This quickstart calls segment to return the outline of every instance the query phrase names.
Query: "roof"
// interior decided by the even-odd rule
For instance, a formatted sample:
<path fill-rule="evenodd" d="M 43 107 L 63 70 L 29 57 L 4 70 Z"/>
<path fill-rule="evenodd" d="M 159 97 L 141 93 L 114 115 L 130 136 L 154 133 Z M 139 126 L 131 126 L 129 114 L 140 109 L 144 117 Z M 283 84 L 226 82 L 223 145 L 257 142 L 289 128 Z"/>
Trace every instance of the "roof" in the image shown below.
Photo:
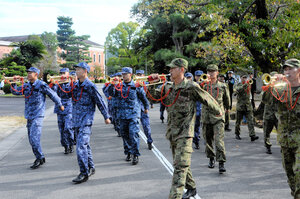
<path fill-rule="evenodd" d="M 21 36 L 12 36 L 4 37 L 0 37 L 0 41 L 15 42 L 22 42 L 27 40 L 30 35 L 23 35 Z M 85 40 L 84 42 L 92 46 L 99 47 L 105 48 L 104 47 L 104 46 L 89 40 Z M 40 36 L 40 34 L 36 35 L 39 36 Z"/>

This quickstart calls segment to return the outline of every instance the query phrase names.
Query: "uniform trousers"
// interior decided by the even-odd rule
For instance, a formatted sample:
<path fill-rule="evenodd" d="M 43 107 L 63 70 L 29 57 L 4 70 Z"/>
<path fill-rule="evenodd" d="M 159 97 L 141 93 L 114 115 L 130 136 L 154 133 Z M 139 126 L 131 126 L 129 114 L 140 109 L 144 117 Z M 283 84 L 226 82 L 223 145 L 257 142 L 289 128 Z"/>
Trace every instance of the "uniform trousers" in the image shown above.
<path fill-rule="evenodd" d="M 183 192 L 184 188 L 188 189 L 192 189 L 196 188 L 196 185 L 194 179 L 193 179 L 190 167 L 191 163 L 191 157 L 193 149 L 192 150 L 192 145 L 193 139 L 191 138 L 180 138 L 175 141 L 171 141 L 171 144 L 170 142 L 173 158 L 173 164 L 174 170 L 173 174 L 172 185 L 169 196 L 169 199 L 182 199 Z"/>
<path fill-rule="evenodd" d="M 80 172 L 81 173 L 87 176 L 90 168 L 94 168 L 94 161 L 93 163 L 92 153 L 90 145 L 91 125 L 88 126 L 80 127 L 76 127 L 74 128 L 77 135 L 77 143 L 76 148 L 78 164 L 79 164 Z"/>
<path fill-rule="evenodd" d="M 123 141 L 124 152 L 126 156 L 129 153 L 133 155 L 140 156 L 139 149 L 139 145 L 140 141 L 139 136 L 139 130 L 140 132 L 138 118 L 133 118 L 135 119 L 120 119 L 120 133 L 122 137 Z"/>
<path fill-rule="evenodd" d="M 32 148 L 32 150 L 36 158 L 36 159 L 40 159 L 44 158 L 44 155 L 42 151 L 40 140 L 41 136 L 41 132 L 43 123 L 43 117 L 37 117 L 39 118 L 32 119 L 28 119 L 27 122 L 27 126 L 28 136 L 29 142 Z"/>
<path fill-rule="evenodd" d="M 72 123 L 72 114 L 68 114 L 64 115 L 60 114 L 57 114 L 57 118 L 58 126 L 60 133 L 60 141 L 62 146 L 64 147 L 68 147 L 73 145 L 74 143 L 74 133 Z"/>

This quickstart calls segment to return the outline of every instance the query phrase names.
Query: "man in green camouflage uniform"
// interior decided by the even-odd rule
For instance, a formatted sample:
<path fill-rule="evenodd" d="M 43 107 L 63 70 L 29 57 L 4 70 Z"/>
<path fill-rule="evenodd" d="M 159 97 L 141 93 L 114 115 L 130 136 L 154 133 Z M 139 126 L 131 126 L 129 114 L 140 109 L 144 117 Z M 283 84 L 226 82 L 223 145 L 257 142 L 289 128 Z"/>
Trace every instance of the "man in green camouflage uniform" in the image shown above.
<path fill-rule="evenodd" d="M 300 199 L 300 99 L 299 101 L 300 93 L 300 61 L 297 59 L 290 59 L 285 62 L 283 67 L 286 78 L 289 82 L 291 87 L 291 94 L 288 90 L 288 95 L 286 99 L 284 94 L 280 100 L 280 101 L 272 97 L 271 91 L 276 96 L 278 91 L 279 98 L 287 89 L 287 85 L 282 83 L 281 81 L 284 77 L 280 74 L 275 75 L 277 81 L 266 88 L 269 90 L 263 89 L 266 91 L 267 95 L 264 102 L 267 104 L 272 103 L 273 100 L 277 105 L 278 111 L 277 109 L 276 115 L 278 119 L 278 130 L 277 139 L 281 147 L 282 158 L 283 166 L 286 172 L 288 179 L 288 183 L 291 189 L 291 193 L 295 199 Z"/>
<path fill-rule="evenodd" d="M 277 130 L 278 128 L 278 121 L 275 115 L 276 111 L 277 111 L 277 107 L 276 103 L 273 102 L 275 101 L 271 101 L 271 103 L 264 106 L 263 121 L 264 140 L 265 145 L 267 154 L 272 154 L 271 149 L 272 143 L 271 145 L 270 139 L 270 135 L 274 127 L 276 127 Z M 265 98 L 267 93 L 265 91 L 262 96 L 262 101 L 265 101 Z M 273 76 L 278 73 L 276 72 L 271 72 L 270 75 Z"/>
<path fill-rule="evenodd" d="M 203 136 L 206 142 L 206 147 L 205 151 L 207 156 L 210 160 L 208 166 L 210 168 L 214 168 L 215 164 L 215 156 L 218 163 L 219 161 L 219 173 L 227 172 L 226 171 L 224 164 L 226 161 L 224 139 L 224 130 L 225 114 L 225 110 L 228 111 L 230 107 L 230 101 L 229 90 L 226 84 L 221 82 L 217 80 L 218 74 L 218 66 L 213 64 L 207 66 L 207 70 L 210 80 L 204 85 L 203 89 L 207 91 L 219 104 L 222 111 L 222 117 L 216 117 L 212 112 L 208 106 L 204 105 L 202 109 L 202 116 L 201 121 L 203 121 Z M 215 155 L 214 148 L 213 143 L 215 141 L 216 153 Z"/>
<path fill-rule="evenodd" d="M 205 91 L 196 83 L 192 81 L 188 81 L 184 76 L 184 72 L 188 67 L 188 62 L 184 59 L 178 58 L 175 59 L 169 64 L 171 76 L 173 83 L 169 82 L 159 89 L 154 89 L 151 85 L 149 89 L 152 96 L 156 98 L 160 98 L 168 93 L 168 95 L 162 102 L 163 105 L 167 107 L 168 117 L 168 123 L 166 137 L 170 142 L 173 158 L 173 162 L 174 170 L 171 191 L 170 189 L 169 199 L 179 199 L 183 198 L 186 199 L 196 195 L 196 187 L 195 182 L 193 179 L 190 167 L 191 162 L 192 146 L 194 134 L 194 128 L 196 108 L 196 101 L 199 101 L 203 104 L 209 107 L 213 114 L 222 116 L 221 110 L 216 100 Z M 158 79 L 158 74 L 152 74 L 152 79 Z M 188 191 L 182 196 L 184 188 Z M 161 89 L 164 90 L 161 96 Z"/>
<path fill-rule="evenodd" d="M 236 138 L 237 140 L 241 140 L 240 133 L 240 125 L 244 115 L 245 115 L 246 118 L 248 122 L 248 126 L 249 134 L 252 142 L 260 138 L 259 137 L 255 135 L 253 119 L 253 109 L 250 101 L 251 87 L 251 86 L 247 80 L 247 75 L 243 74 L 245 75 L 242 75 L 242 80 L 235 87 L 235 91 L 237 96 L 236 113 L 237 111 L 236 122 L 235 130 Z"/>
<path fill-rule="evenodd" d="M 231 131 L 230 127 L 229 129 L 230 115 L 230 106 L 229 109 L 225 110 L 225 131 Z M 219 74 L 218 80 L 221 82 L 226 84 L 228 91 L 229 91 L 229 85 L 225 82 L 225 75 L 223 74 Z M 229 97 L 230 95 L 230 91 L 229 93 Z M 232 103 L 230 100 L 231 104 L 232 104 Z M 231 98 L 230 99 L 231 101 Z"/>

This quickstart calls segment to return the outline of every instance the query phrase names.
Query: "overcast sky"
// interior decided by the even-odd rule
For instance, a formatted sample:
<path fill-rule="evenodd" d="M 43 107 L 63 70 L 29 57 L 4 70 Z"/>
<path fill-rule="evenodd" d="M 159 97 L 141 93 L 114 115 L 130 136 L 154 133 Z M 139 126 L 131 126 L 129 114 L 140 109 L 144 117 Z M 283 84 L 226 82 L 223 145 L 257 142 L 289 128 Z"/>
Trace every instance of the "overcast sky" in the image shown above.
<path fill-rule="evenodd" d="M 76 31 L 76 35 L 91 35 L 90 40 L 98 43 L 104 45 L 105 39 L 110 30 L 115 27 L 121 22 L 125 22 L 134 21 L 134 19 L 130 19 L 130 13 L 131 7 L 139 0 L 0 0 L 0 37 L 9 36 L 14 36 L 34 34 L 40 34 L 45 31 L 50 32 L 56 32 L 58 28 L 57 25 L 57 16 L 70 16 L 73 20 L 73 24 L 72 29 Z"/>

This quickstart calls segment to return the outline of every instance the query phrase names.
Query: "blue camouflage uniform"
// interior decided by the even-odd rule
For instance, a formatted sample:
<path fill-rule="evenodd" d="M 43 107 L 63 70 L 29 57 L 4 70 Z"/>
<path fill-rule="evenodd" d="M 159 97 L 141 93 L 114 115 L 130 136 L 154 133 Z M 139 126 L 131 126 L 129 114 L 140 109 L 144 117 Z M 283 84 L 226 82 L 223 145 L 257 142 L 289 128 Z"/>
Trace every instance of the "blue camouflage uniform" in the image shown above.
<path fill-rule="evenodd" d="M 103 116 L 105 120 L 109 118 L 108 110 L 106 105 L 100 94 L 97 90 L 96 86 L 87 78 L 81 83 L 79 80 L 75 83 L 72 95 L 73 101 L 73 123 L 75 132 L 77 135 L 77 143 L 76 147 L 78 163 L 80 168 L 80 174 L 88 175 L 90 168 L 94 168 L 94 163 L 92 157 L 92 153 L 91 148 L 89 143 L 90 139 L 91 131 L 92 124 L 94 119 L 95 108 L 96 104 L 98 108 Z M 86 63 L 82 62 L 73 67 L 80 67 L 86 69 L 89 73 L 90 67 Z"/>
<path fill-rule="evenodd" d="M 23 84 L 24 92 L 17 92 L 11 89 L 12 94 L 16 95 L 20 95 L 25 94 L 25 111 L 24 115 L 27 120 L 27 125 L 28 135 L 29 141 L 32 147 L 33 152 L 36 158 L 40 160 L 44 158 L 44 155 L 42 151 L 40 140 L 41 136 L 41 132 L 45 110 L 46 96 L 47 94 L 54 103 L 59 107 L 62 106 L 61 99 L 57 95 L 46 83 L 42 81 L 37 79 L 33 84 L 29 82 Z M 35 72 L 39 75 L 39 69 L 32 67 L 27 70 L 29 72 Z M 13 86 L 15 90 L 21 91 L 22 86 L 16 87 L 18 86 L 14 85 Z"/>
<path fill-rule="evenodd" d="M 133 81 L 128 83 L 122 82 L 122 92 L 115 89 L 113 85 L 110 85 L 108 90 L 110 95 L 116 98 L 117 102 L 118 108 L 117 116 L 120 121 L 120 130 L 123 141 L 124 151 L 125 155 L 131 154 L 135 156 L 140 156 L 139 149 L 139 123 L 138 121 L 141 115 L 141 109 L 139 99 L 143 103 L 144 109 L 149 109 L 149 103 L 146 97 L 146 95 L 142 87 L 136 87 Z M 122 68 L 122 72 L 127 73 L 132 73 L 132 69 L 128 67 Z"/>
<path fill-rule="evenodd" d="M 56 105 L 53 112 L 57 114 L 57 118 L 58 126 L 60 133 L 61 137 L 60 141 L 62 146 L 66 148 L 70 148 L 74 143 L 74 134 L 72 122 L 72 97 L 71 92 L 70 92 L 72 88 L 70 84 L 71 83 L 62 83 L 64 84 L 60 84 L 60 88 L 57 84 L 53 85 L 52 89 L 54 90 L 61 99 L 62 104 L 64 107 L 64 111 L 61 111 L 59 106 Z M 64 68 L 60 70 L 61 74 L 63 72 L 69 72 L 69 68 Z"/>
<path fill-rule="evenodd" d="M 146 134 L 147 139 L 147 143 L 149 144 L 153 142 L 151 135 L 151 131 L 149 115 L 148 113 L 144 113 L 145 109 L 141 100 L 139 99 L 140 104 L 141 108 L 141 115 L 140 120 L 142 124 L 144 132 L 145 136 Z M 144 70 L 136 70 L 136 74 L 144 74 Z M 150 102 L 147 99 L 148 103 Z"/>
<path fill-rule="evenodd" d="M 196 117 L 194 129 L 194 135 L 193 142 L 196 146 L 199 145 L 201 128 L 200 127 L 201 117 L 202 105 L 198 100 L 196 103 Z M 201 76 L 203 73 L 204 72 L 200 70 L 196 70 L 198 71 L 195 71 L 195 76 Z"/>

